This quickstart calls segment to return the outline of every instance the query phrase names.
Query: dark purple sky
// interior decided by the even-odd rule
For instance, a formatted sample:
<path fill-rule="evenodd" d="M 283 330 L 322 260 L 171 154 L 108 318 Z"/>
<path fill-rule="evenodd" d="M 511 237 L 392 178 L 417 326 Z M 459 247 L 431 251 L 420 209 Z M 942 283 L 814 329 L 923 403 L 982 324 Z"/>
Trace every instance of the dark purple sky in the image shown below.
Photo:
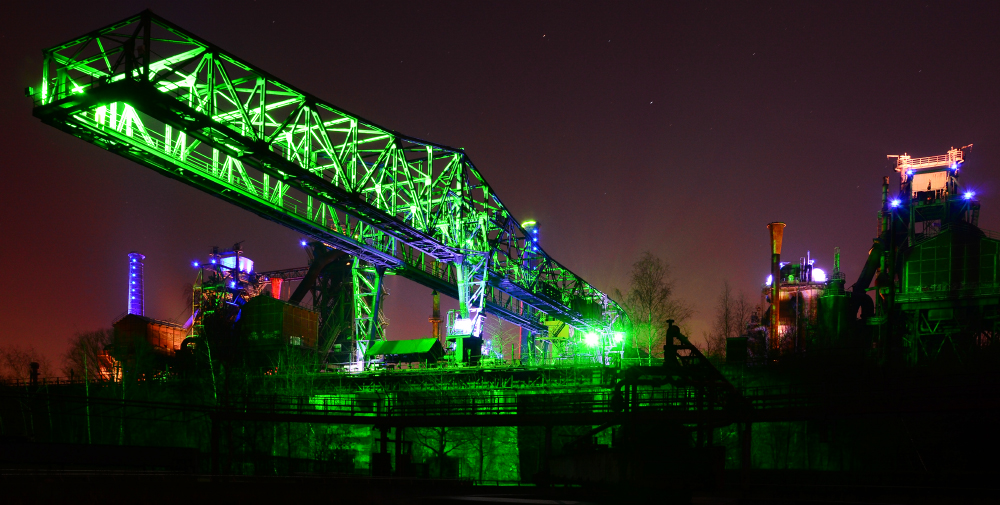
<path fill-rule="evenodd" d="M 402 3 L 324 2 L 313 6 L 282 2 L 238 2 L 227 6 L 209 2 L 102 2 L 98 9 L 81 2 L 16 2 L 6 7 L 0 49 L 5 70 L 0 78 L 2 246 L 0 252 L 6 286 L 0 293 L 3 323 L 0 343 L 31 344 L 57 360 L 72 333 L 104 327 L 125 310 L 126 254 L 133 249 L 146 253 L 147 315 L 163 319 L 186 318 L 184 285 L 193 279 L 189 261 L 204 256 L 212 245 L 227 246 L 239 240 L 261 270 L 304 265 L 297 234 L 35 121 L 22 88 L 39 85 L 41 50 L 148 8 L 302 89 L 399 132 L 465 149 L 516 217 L 540 221 L 545 250 L 601 289 L 625 288 L 630 264 L 646 249 L 663 258 L 673 267 L 677 292 L 698 311 L 688 328 L 696 337 L 709 327 L 716 295 L 725 279 L 755 299 L 768 270 L 767 222 L 786 221 L 785 257 L 795 260 L 810 250 L 822 268 L 831 267 L 833 248 L 840 245 L 850 284 L 859 270 L 875 230 L 881 177 L 892 173 L 886 154 L 934 155 L 973 142 L 962 180 L 975 188 L 983 204 L 982 228 L 1000 229 L 997 176 L 1000 165 L 1000 4 L 943 2 L 895 3 L 794 2 L 590 3 Z M 391 339 L 429 334 L 427 290 L 393 278 L 388 306 Z"/>

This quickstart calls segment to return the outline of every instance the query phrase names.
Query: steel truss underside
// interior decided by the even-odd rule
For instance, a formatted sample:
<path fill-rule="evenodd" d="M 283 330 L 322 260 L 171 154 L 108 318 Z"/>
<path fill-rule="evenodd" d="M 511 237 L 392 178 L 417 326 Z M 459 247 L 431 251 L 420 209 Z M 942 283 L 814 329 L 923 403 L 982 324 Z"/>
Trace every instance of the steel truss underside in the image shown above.
<path fill-rule="evenodd" d="M 35 115 L 52 126 L 339 249 L 376 268 L 385 269 L 458 298 L 462 316 L 476 321 L 477 334 L 485 312 L 540 333 L 547 330 L 538 320 L 542 313 L 585 331 L 608 335 L 626 322 L 622 310 L 604 294 L 550 258 L 510 214 L 463 151 L 409 137 L 378 126 L 297 89 L 147 11 L 44 52 L 43 84 L 35 94 Z"/>

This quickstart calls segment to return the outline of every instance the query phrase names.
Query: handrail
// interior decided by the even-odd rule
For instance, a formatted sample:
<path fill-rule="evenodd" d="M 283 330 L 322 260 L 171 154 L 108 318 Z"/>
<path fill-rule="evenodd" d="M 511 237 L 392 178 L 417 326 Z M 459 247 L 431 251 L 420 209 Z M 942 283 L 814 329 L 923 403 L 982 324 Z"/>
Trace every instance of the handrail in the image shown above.
<path fill-rule="evenodd" d="M 0 397 L 54 398 L 100 405 L 160 409 L 234 415 L 305 415 L 311 417 L 355 417 L 368 422 L 374 418 L 413 417 L 614 414 L 611 390 L 596 387 L 573 394 L 557 393 L 530 393 L 513 390 L 485 390 L 480 394 L 428 396 L 425 392 L 401 393 L 361 393 L 305 396 L 261 395 L 234 398 L 226 405 L 179 403 L 113 398 L 96 395 L 87 396 L 53 393 L 0 390 Z M 924 404 L 929 401 L 952 402 L 980 398 L 985 394 L 995 399 L 997 385 L 993 382 L 993 389 L 959 390 L 947 387 L 925 388 L 907 388 L 899 385 L 864 389 L 785 385 L 747 387 L 739 390 L 754 411 L 807 408 L 838 409 L 848 405 L 856 407 L 881 409 L 893 406 L 905 406 L 908 402 Z M 640 389 L 631 403 L 631 410 L 638 413 L 678 411 L 725 412 L 727 407 L 716 402 L 708 402 L 692 388 Z"/>

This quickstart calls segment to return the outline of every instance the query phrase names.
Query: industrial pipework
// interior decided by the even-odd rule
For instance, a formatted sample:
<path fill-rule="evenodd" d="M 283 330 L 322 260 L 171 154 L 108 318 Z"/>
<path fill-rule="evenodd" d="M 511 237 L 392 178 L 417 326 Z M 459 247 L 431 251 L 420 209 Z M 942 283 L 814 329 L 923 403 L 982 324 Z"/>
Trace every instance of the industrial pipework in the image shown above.
<path fill-rule="evenodd" d="M 432 314 L 428 321 L 432 324 L 432 337 L 440 341 L 441 341 L 441 334 L 440 327 L 442 320 L 440 310 L 440 295 L 435 289 L 432 293 Z M 442 345 L 446 345 L 446 342 L 442 341 Z"/>

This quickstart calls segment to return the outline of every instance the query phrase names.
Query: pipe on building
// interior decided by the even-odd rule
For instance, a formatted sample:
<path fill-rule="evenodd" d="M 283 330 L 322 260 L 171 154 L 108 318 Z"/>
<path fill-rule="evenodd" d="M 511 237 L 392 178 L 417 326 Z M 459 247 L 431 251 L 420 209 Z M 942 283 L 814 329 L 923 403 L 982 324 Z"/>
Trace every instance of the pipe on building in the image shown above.
<path fill-rule="evenodd" d="M 882 204 L 878 226 L 877 235 L 881 237 L 888 228 L 889 223 L 888 219 L 890 210 L 889 201 L 889 176 L 883 177 L 882 194 Z"/>
<path fill-rule="evenodd" d="M 771 274 L 772 278 L 771 287 L 771 304 L 770 319 L 769 348 L 772 354 L 776 354 L 779 349 L 780 340 L 779 331 L 780 282 L 780 257 L 782 245 L 783 234 L 783 230 L 786 225 L 781 222 L 772 222 L 767 225 L 770 235 L 770 239 L 772 252 L 771 259 Z"/>

